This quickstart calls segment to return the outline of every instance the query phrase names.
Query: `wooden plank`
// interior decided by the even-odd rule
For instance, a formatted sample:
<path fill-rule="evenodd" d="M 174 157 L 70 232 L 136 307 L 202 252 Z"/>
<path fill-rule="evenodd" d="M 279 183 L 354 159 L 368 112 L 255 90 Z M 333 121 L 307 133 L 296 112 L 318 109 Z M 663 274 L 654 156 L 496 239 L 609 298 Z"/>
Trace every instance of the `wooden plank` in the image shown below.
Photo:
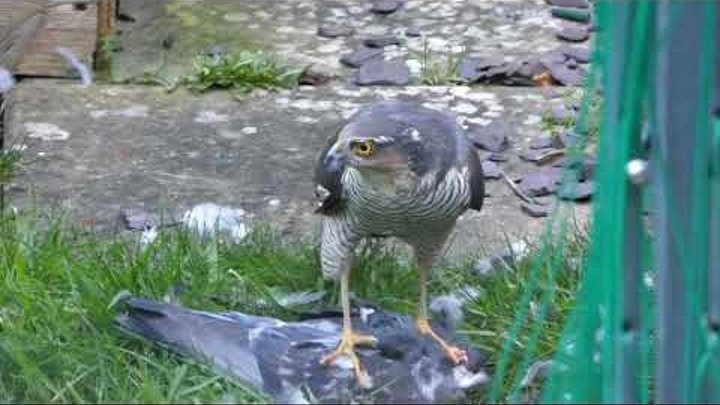
<path fill-rule="evenodd" d="M 25 53 L 27 48 L 41 27 L 45 26 L 45 0 L 31 0 L 26 1 L 0 0 L 0 65 L 13 71 Z"/>
<path fill-rule="evenodd" d="M 47 5 L 47 0 L 0 0 L 0 27 L 5 28 L 9 26 L 14 22 L 25 19 L 31 15 L 43 12 Z"/>
<path fill-rule="evenodd" d="M 0 65 L 14 72 L 29 48 L 37 33 L 45 23 L 45 14 L 36 14 L 23 21 L 19 28 L 9 31 L 0 41 Z"/>
<path fill-rule="evenodd" d="M 97 41 L 98 19 L 98 7 L 94 2 L 86 3 L 81 6 L 77 6 L 65 0 L 0 0 L 0 26 L 4 35 L 0 43 L 0 50 L 8 54 L 8 60 L 17 59 L 17 53 L 21 54 L 20 60 L 14 64 L 14 73 L 18 75 L 31 76 L 75 78 L 77 74 L 65 59 L 61 58 L 56 51 L 56 47 L 66 47 L 82 62 L 92 66 Z M 27 21 L 19 24 L 23 18 Z M 1 47 L 6 44 L 7 50 Z"/>
<path fill-rule="evenodd" d="M 98 0 L 98 38 L 107 38 L 113 36 L 115 33 L 115 28 L 117 9 L 117 0 Z"/>

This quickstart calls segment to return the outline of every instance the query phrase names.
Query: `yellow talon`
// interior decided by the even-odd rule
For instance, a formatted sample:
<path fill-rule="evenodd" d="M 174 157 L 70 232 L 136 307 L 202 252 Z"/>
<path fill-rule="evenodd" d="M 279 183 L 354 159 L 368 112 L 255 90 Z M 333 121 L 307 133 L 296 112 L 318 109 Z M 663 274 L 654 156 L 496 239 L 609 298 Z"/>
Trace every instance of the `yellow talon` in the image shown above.
<path fill-rule="evenodd" d="M 428 335 L 438 342 L 442 347 L 446 354 L 455 365 L 464 364 L 468 363 L 468 356 L 466 351 L 457 347 L 448 344 L 433 331 L 427 318 L 419 317 L 416 320 L 416 326 L 421 334 Z"/>
<path fill-rule="evenodd" d="M 356 334 L 352 331 L 344 331 L 342 335 L 341 341 L 337 348 L 331 353 L 322 358 L 320 363 L 324 365 L 333 364 L 340 356 L 348 356 L 352 362 L 355 374 L 359 385 L 363 388 L 370 388 L 370 382 L 369 377 L 363 368 L 357 355 L 354 349 L 356 345 L 366 345 L 373 346 L 377 344 L 377 339 L 372 336 Z"/>

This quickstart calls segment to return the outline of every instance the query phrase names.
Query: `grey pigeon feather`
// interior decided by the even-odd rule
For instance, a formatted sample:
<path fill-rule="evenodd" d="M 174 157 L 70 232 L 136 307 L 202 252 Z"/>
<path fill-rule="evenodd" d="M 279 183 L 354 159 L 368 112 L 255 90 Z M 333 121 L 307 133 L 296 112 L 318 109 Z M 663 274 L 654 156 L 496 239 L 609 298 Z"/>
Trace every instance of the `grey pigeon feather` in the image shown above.
<path fill-rule="evenodd" d="M 270 396 L 278 403 L 318 402 L 323 403 L 447 403 L 465 401 L 468 388 L 483 385 L 489 379 L 481 369 L 486 356 L 463 342 L 455 342 L 469 351 L 469 364 L 453 366 L 435 342 L 418 334 L 411 317 L 388 312 L 370 304 L 353 304 L 353 321 L 358 331 L 376 336 L 379 342 L 377 348 L 357 349 L 372 378 L 372 387 L 365 390 L 358 387 L 351 365 L 340 362 L 330 367 L 320 365 L 318 360 L 339 343 L 342 314 L 334 311 L 306 315 L 301 321 L 291 322 L 234 312 L 211 313 L 130 296 L 122 305 L 123 310 L 115 319 L 122 329 L 155 342 L 172 350 L 202 361 L 209 361 L 219 373 L 235 377 Z M 456 341 L 444 330 L 436 326 L 437 333 Z"/>

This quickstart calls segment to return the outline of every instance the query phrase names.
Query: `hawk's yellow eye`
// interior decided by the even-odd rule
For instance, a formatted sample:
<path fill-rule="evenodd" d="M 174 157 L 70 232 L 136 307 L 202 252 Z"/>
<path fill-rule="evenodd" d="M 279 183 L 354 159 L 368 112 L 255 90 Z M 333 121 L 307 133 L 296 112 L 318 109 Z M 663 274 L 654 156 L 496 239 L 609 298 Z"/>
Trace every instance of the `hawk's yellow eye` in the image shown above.
<path fill-rule="evenodd" d="M 358 142 L 353 144 L 353 148 L 354 152 L 357 156 L 364 157 L 368 157 L 372 155 L 375 151 L 375 143 L 369 139 L 365 141 Z"/>

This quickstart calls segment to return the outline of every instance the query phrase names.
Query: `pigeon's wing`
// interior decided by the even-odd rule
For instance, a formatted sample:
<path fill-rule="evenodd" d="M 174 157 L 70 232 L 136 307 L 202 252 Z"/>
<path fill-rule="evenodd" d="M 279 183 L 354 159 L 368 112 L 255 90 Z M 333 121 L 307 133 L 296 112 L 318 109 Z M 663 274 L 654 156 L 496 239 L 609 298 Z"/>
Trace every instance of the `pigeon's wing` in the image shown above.
<path fill-rule="evenodd" d="M 468 150 L 468 162 L 469 178 L 471 198 L 469 208 L 480 211 L 483 205 L 485 196 L 485 187 L 484 176 L 481 163 L 478 157 L 477 151 L 473 145 Z"/>
<path fill-rule="evenodd" d="M 339 131 L 336 131 L 334 135 L 328 138 L 326 145 L 323 148 L 315 163 L 314 175 L 315 189 L 316 195 L 320 200 L 319 205 L 315 212 L 326 215 L 333 215 L 344 209 L 343 190 L 341 179 L 344 171 L 344 166 L 339 170 L 331 172 L 327 170 L 324 164 L 324 157 L 332 146 L 337 140 Z"/>
<path fill-rule="evenodd" d="M 281 322 L 273 319 L 247 316 L 242 319 L 229 317 L 224 315 L 202 311 L 196 311 L 170 304 L 131 297 L 123 303 L 124 310 L 116 319 L 121 329 L 146 338 L 170 349 L 196 358 L 209 359 L 220 369 L 236 376 L 257 389 L 263 389 L 265 385 L 257 354 L 252 352 L 248 335 L 251 330 L 263 327 L 273 327 Z"/>

